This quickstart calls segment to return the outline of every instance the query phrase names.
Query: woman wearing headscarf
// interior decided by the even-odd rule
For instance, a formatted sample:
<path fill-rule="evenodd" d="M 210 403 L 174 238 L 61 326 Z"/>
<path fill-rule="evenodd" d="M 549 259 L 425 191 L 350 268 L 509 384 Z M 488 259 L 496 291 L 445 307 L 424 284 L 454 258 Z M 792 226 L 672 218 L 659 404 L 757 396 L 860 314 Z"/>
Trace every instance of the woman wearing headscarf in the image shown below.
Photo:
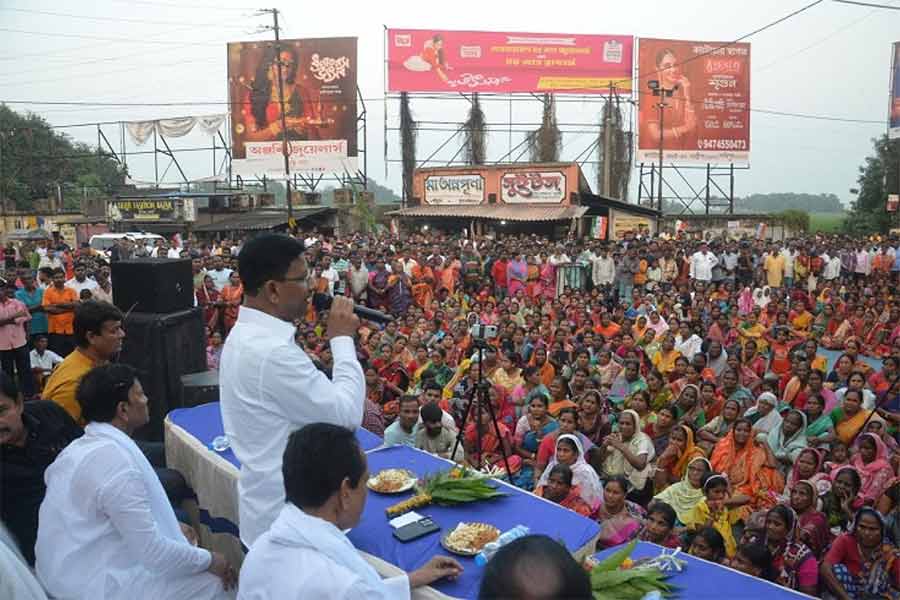
<path fill-rule="evenodd" d="M 752 423 L 744 417 L 736 421 L 731 432 L 715 446 L 710 460 L 714 471 L 726 474 L 732 489 L 732 506 L 744 505 L 751 511 L 771 508 L 776 503 L 777 497 L 784 489 L 784 480 L 777 467 L 777 461 L 765 444 L 758 443 L 753 437 Z"/>
<path fill-rule="evenodd" d="M 704 497 L 702 485 L 706 476 L 712 469 L 710 462 L 704 457 L 694 457 L 688 464 L 681 481 L 669 486 L 655 496 L 654 499 L 667 503 L 675 510 L 679 521 L 684 524 L 686 516 Z"/>
<path fill-rule="evenodd" d="M 831 489 L 821 496 L 822 511 L 826 516 L 829 528 L 834 533 L 839 533 L 846 530 L 853 517 L 855 511 L 862 506 L 862 501 L 859 497 L 859 491 L 861 487 L 861 478 L 858 471 L 853 466 L 846 465 L 837 468 L 830 476 Z"/>
<path fill-rule="evenodd" d="M 637 427 L 641 419 L 634 410 L 628 409 L 619 414 L 618 431 L 606 437 L 601 445 L 603 472 L 607 478 L 621 476 L 625 477 L 631 487 L 630 495 L 632 499 L 643 505 L 652 493 L 652 483 L 651 476 L 654 468 L 651 462 L 655 456 L 653 441 Z"/>
<path fill-rule="evenodd" d="M 822 561 L 820 573 L 828 592 L 825 597 L 835 597 L 843 599 L 860 600 L 872 598 L 900 598 L 900 550 L 885 541 L 885 525 L 880 513 L 868 507 L 859 510 L 855 515 L 852 532 L 838 536 Z"/>
<path fill-rule="evenodd" d="M 556 441 L 556 450 L 555 454 L 541 476 L 537 484 L 537 489 L 541 489 L 548 484 L 551 472 L 557 464 L 563 464 L 569 467 L 573 474 L 572 485 L 578 488 L 580 497 L 590 506 L 592 510 L 597 508 L 602 500 L 602 488 L 600 480 L 596 472 L 584 459 L 584 449 L 578 437 L 572 434 L 561 434 Z"/>
<path fill-rule="evenodd" d="M 782 474 L 787 474 L 795 463 L 801 451 L 807 447 L 806 429 L 807 425 L 806 415 L 798 410 L 789 411 L 779 424 L 769 432 L 766 438 L 766 442 L 779 463 Z"/>
<path fill-rule="evenodd" d="M 894 471 L 890 463 L 887 448 L 879 436 L 873 433 L 865 433 L 860 436 L 858 443 L 858 452 L 851 458 L 851 465 L 859 472 L 861 479 L 860 496 L 865 504 L 873 505 L 880 500 L 894 478 Z"/>
<path fill-rule="evenodd" d="M 654 478 L 655 490 L 661 491 L 671 484 L 681 481 L 684 477 L 687 466 L 692 459 L 705 456 L 703 450 L 695 445 L 693 429 L 687 425 L 681 424 L 670 433 L 668 446 L 658 458 Z"/>
<path fill-rule="evenodd" d="M 829 474 L 823 471 L 824 459 L 824 453 L 814 448 L 807 447 L 800 450 L 795 461 L 789 471 L 783 497 L 789 500 L 791 491 L 798 481 L 807 481 L 815 485 L 817 490 L 816 495 L 819 496 L 820 484 L 822 492 L 826 491 L 830 486 Z"/>
<path fill-rule="evenodd" d="M 771 301 L 770 293 L 771 289 L 768 285 L 761 288 L 756 288 L 753 292 L 753 301 L 755 306 L 761 309 L 765 309 Z"/>
<path fill-rule="evenodd" d="M 798 518 L 792 509 L 783 505 L 777 505 L 766 514 L 764 533 L 759 537 L 751 536 L 750 543 L 760 543 L 765 545 L 773 558 L 773 566 L 777 575 L 775 582 L 789 589 L 810 595 L 816 595 L 818 588 L 818 564 L 815 556 L 811 549 L 799 539 Z"/>
<path fill-rule="evenodd" d="M 781 424 L 782 418 L 776 409 L 778 403 L 777 398 L 772 392 L 763 392 L 757 399 L 757 404 L 746 411 L 745 416 L 751 423 L 755 431 L 759 434 L 767 434 Z"/>
<path fill-rule="evenodd" d="M 806 480 L 802 480 L 795 483 L 791 489 L 789 501 L 790 506 L 797 515 L 798 538 L 807 545 L 816 557 L 820 557 L 830 542 L 831 538 L 826 517 L 823 513 L 817 510 L 817 488 L 813 482 Z"/>

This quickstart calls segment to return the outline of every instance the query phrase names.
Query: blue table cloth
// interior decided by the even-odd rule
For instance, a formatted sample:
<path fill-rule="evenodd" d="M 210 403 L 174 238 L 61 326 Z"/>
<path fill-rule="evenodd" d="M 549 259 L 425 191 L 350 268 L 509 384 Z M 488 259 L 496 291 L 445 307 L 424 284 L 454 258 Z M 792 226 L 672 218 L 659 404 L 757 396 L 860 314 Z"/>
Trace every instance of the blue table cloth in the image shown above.
<path fill-rule="evenodd" d="M 441 531 L 404 544 L 394 538 L 385 511 L 388 506 L 411 497 L 412 492 L 394 495 L 384 495 L 370 492 L 360 523 L 349 534 L 350 539 L 359 550 L 378 557 L 408 572 L 422 566 L 435 554 L 451 555 L 440 545 L 441 536 L 459 523 L 476 521 L 488 523 L 503 531 L 520 524 L 530 527 L 532 533 L 543 534 L 563 541 L 571 552 L 579 550 L 599 533 L 598 523 L 571 511 L 510 486 L 502 485 L 501 489 L 509 495 L 498 499 L 454 507 L 431 505 L 416 510 L 420 514 L 429 516 L 441 527 Z M 419 477 L 451 467 L 450 463 L 418 450 L 401 446 L 396 446 L 371 452 L 367 455 L 369 469 L 372 474 L 386 468 L 405 468 L 415 472 Z M 456 557 L 464 567 L 464 573 L 455 581 L 441 581 L 431 586 L 444 594 L 461 598 L 476 598 L 483 568 L 477 566 L 472 558 Z"/>
<path fill-rule="evenodd" d="M 209 448 L 217 436 L 225 435 L 220 409 L 220 404 L 216 402 L 205 404 L 190 408 L 172 410 L 168 416 L 172 423 L 184 429 Z M 356 429 L 356 436 L 363 450 L 368 451 L 383 445 L 383 439 L 361 427 Z M 236 467 L 240 469 L 240 464 L 232 449 L 229 448 L 219 454 Z"/>
<path fill-rule="evenodd" d="M 749 576 L 729 568 L 694 557 L 682 552 L 678 556 L 688 562 L 687 566 L 681 573 L 675 573 L 668 581 L 679 588 L 678 598 L 703 599 L 755 599 L 778 600 L 796 600 L 810 597 L 767 581 Z M 632 554 L 632 559 L 649 558 L 657 556 L 664 550 L 671 551 L 654 544 L 646 542 L 638 542 Z M 601 559 L 621 548 L 616 547 L 597 553 L 596 557 Z"/>

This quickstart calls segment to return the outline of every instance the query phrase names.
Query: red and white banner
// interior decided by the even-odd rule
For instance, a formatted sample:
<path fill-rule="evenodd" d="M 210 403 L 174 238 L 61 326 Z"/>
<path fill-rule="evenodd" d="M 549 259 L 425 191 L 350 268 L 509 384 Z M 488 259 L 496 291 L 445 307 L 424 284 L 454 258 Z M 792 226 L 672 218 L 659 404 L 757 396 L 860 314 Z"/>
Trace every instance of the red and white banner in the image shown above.
<path fill-rule="evenodd" d="M 394 92 L 493 92 L 497 93 L 544 92 L 594 94 L 607 94 L 612 83 L 619 92 L 631 90 L 633 51 L 633 38 L 629 36 L 428 30 L 388 29 L 387 34 L 388 90 Z"/>
<path fill-rule="evenodd" d="M 289 161 L 291 173 L 306 172 L 355 172 L 357 168 L 357 158 L 348 156 L 347 140 L 297 141 L 289 141 Z M 281 141 L 272 141 L 268 142 L 245 142 L 245 159 L 232 161 L 232 169 L 234 174 L 245 178 L 264 175 L 275 179 L 284 177 L 284 161 Z"/>

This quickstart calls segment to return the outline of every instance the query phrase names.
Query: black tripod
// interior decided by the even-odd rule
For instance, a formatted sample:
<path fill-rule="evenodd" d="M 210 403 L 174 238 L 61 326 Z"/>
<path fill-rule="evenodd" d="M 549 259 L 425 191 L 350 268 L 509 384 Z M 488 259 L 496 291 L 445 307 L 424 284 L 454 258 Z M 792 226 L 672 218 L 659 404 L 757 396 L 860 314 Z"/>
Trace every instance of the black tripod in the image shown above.
<path fill-rule="evenodd" d="M 458 433 L 451 456 L 455 456 L 460 445 L 464 443 L 464 437 L 469 415 L 475 405 L 475 428 L 477 439 L 476 457 L 479 469 L 483 468 L 481 419 L 483 407 L 486 406 L 492 422 L 494 430 L 498 440 L 508 479 L 511 481 L 512 476 L 508 460 L 508 455 L 493 406 L 489 396 L 490 382 L 484 381 L 483 364 L 483 353 L 487 343 L 482 339 L 474 338 L 474 344 L 478 352 L 478 374 L 477 383 L 468 393 L 468 399 L 462 419 L 462 425 Z"/>

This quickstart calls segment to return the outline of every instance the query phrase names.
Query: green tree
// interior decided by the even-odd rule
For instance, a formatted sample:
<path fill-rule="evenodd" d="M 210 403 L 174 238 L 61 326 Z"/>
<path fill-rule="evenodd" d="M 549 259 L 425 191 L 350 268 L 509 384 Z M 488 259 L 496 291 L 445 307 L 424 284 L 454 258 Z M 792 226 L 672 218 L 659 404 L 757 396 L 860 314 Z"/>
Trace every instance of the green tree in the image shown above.
<path fill-rule="evenodd" d="M 0 198 L 11 198 L 19 209 L 30 209 L 35 199 L 54 196 L 61 190 L 64 198 L 71 196 L 74 202 L 86 195 L 96 195 L 114 193 L 123 184 L 127 172 L 116 160 L 106 155 L 98 154 L 97 149 L 73 140 L 68 136 L 51 128 L 45 119 L 31 113 L 23 115 L 0 103 Z"/>
<path fill-rule="evenodd" d="M 863 165 L 859 167 L 860 174 L 858 178 L 859 193 L 852 206 L 846 225 L 850 232 L 859 235 L 877 232 L 886 233 L 890 226 L 892 214 L 886 212 L 886 202 L 888 193 L 896 193 L 900 187 L 898 179 L 900 172 L 900 140 L 891 142 L 885 135 L 874 140 L 874 155 L 868 156 Z"/>
<path fill-rule="evenodd" d="M 810 222 L 810 217 L 808 212 L 794 209 L 788 209 L 776 214 L 789 229 L 800 232 L 806 232 L 809 230 Z"/>

